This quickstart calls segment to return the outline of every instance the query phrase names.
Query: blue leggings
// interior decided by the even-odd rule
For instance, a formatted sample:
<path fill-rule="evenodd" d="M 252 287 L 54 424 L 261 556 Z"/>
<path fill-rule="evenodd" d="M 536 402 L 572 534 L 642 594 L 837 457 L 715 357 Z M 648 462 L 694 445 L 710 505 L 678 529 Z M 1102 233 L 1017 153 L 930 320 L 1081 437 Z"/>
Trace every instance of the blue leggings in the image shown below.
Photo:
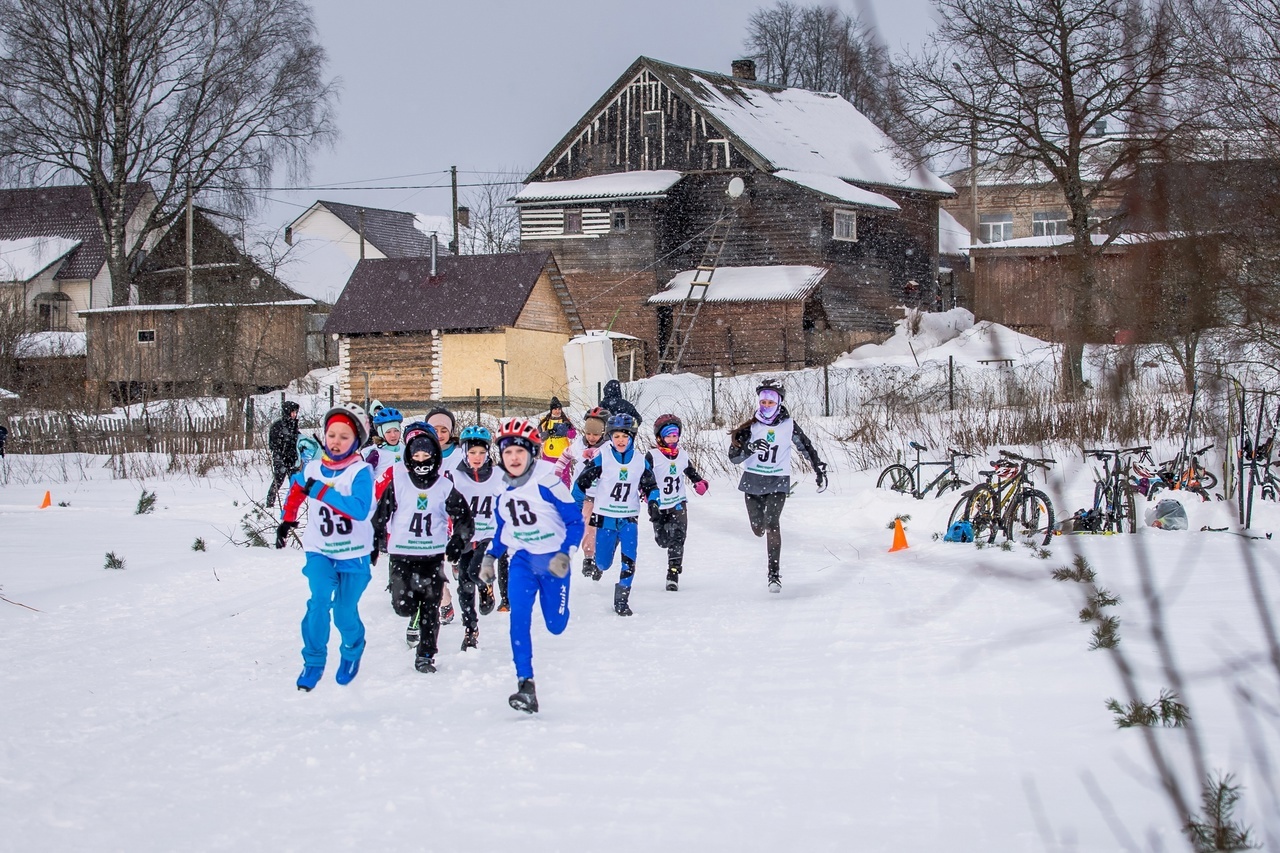
<path fill-rule="evenodd" d="M 513 658 L 518 679 L 533 678 L 531 628 L 534 599 L 538 597 L 547 630 L 554 635 L 561 634 L 566 628 L 569 618 L 569 597 L 570 575 L 558 579 L 550 572 L 548 565 L 553 554 L 532 554 L 522 551 L 515 551 L 510 560 L 508 586 L 510 613 L 510 635 Z"/>
<path fill-rule="evenodd" d="M 635 517 L 623 518 L 601 517 L 601 524 L 596 533 L 596 562 L 601 571 L 606 571 L 611 568 L 616 548 L 621 543 L 622 566 L 619 581 L 624 586 L 629 588 L 632 584 L 638 545 L 638 523 Z"/>
<path fill-rule="evenodd" d="M 303 572 L 309 583 L 311 594 L 301 628 L 304 645 L 302 652 L 305 665 L 324 667 L 327 657 L 327 647 L 330 636 L 330 613 L 342 639 L 340 654 L 343 659 L 355 661 L 359 660 L 365 647 L 365 629 L 358 613 L 358 601 L 371 579 L 370 556 L 341 560 L 336 560 L 314 552 L 307 552 Z"/>

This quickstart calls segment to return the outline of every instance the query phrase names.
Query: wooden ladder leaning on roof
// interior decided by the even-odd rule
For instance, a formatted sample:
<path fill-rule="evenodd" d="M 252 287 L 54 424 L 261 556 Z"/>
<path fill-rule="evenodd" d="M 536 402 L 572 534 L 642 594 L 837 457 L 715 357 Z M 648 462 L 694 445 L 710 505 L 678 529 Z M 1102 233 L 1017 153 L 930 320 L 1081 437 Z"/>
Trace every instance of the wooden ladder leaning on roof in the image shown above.
<path fill-rule="evenodd" d="M 712 226 L 702 258 L 695 271 L 684 299 L 674 307 L 670 334 L 659 360 L 658 373 L 674 373 L 679 369 L 705 296 L 716 270 L 732 226 L 732 215 L 723 212 Z"/>

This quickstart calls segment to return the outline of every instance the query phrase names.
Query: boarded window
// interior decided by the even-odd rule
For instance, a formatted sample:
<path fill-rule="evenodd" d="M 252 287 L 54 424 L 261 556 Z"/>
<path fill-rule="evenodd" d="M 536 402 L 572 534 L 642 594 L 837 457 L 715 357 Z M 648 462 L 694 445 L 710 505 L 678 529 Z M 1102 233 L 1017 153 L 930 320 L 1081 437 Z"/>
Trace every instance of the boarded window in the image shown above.
<path fill-rule="evenodd" d="M 852 241 L 857 241 L 856 212 L 846 210 L 835 210 L 833 220 L 833 238 L 837 240 Z"/>
<path fill-rule="evenodd" d="M 154 330 L 138 330 L 137 335 L 137 343 L 154 343 L 156 334 Z"/>
<path fill-rule="evenodd" d="M 581 234 L 583 230 L 582 225 L 582 213 L 579 209 L 574 211 L 566 211 L 564 215 L 564 233 L 569 234 Z"/>

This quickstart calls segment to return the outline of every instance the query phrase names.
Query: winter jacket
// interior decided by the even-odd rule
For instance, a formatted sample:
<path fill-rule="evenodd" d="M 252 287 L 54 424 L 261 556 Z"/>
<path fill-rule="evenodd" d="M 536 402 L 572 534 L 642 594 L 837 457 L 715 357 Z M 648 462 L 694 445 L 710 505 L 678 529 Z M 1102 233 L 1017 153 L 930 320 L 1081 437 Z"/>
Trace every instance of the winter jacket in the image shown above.
<path fill-rule="evenodd" d="M 743 471 L 738 489 L 750 495 L 761 495 L 790 492 L 791 483 L 790 474 L 774 475 L 759 474 Z M 798 424 L 792 420 L 785 406 L 780 406 L 777 420 L 771 426 L 778 427 L 790 420 L 792 430 L 791 443 L 793 447 L 803 453 L 815 470 L 821 470 L 822 463 L 811 441 Z M 735 465 L 741 465 L 757 452 L 749 447 L 752 425 L 757 422 L 754 418 L 733 431 L 729 451 L 729 461 Z"/>
<path fill-rule="evenodd" d="M 557 460 L 568 447 L 572 439 L 576 437 L 577 433 L 572 423 L 567 417 L 553 418 L 548 414 L 539 422 L 539 430 L 543 438 L 543 458 L 550 460 Z"/>
<path fill-rule="evenodd" d="M 277 472 L 290 472 L 298 462 L 296 444 L 300 431 L 298 419 L 289 415 L 299 409 L 296 403 L 285 402 L 282 417 L 272 423 L 269 429 L 268 442 L 273 468 Z"/>
<path fill-rule="evenodd" d="M 642 419 L 637 409 L 629 402 L 622 397 L 622 386 L 618 380 L 609 380 L 604 387 L 604 395 L 600 401 L 599 405 L 607 410 L 612 414 L 626 413 L 632 415 L 636 420 L 638 425 Z"/>

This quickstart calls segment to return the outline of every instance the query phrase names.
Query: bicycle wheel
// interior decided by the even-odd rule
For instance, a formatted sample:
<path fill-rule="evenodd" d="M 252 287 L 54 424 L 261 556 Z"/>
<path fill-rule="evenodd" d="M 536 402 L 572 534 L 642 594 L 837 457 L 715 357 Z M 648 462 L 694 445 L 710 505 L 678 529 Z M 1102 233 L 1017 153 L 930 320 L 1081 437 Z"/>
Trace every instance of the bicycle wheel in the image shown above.
<path fill-rule="evenodd" d="M 1262 500 L 1277 501 L 1277 489 L 1275 484 L 1269 479 L 1262 482 L 1261 493 Z"/>
<path fill-rule="evenodd" d="M 1117 518 L 1116 532 L 1126 532 L 1132 534 L 1136 532 L 1137 525 L 1136 516 L 1136 506 L 1134 490 L 1129 484 L 1125 483 L 1121 485 L 1122 495 L 1118 509 L 1123 511 Z"/>
<path fill-rule="evenodd" d="M 902 464 L 892 464 L 882 471 L 877 482 L 877 488 L 887 488 L 899 493 L 910 494 L 914 493 L 914 479 L 911 470 Z"/>
<path fill-rule="evenodd" d="M 1003 530 L 1009 539 L 1025 537 L 1032 541 L 1041 540 L 1043 545 L 1048 545 L 1054 533 L 1054 513 L 1051 501 L 1046 494 L 1036 489 L 1025 489 L 1016 496 L 1004 518 Z"/>
<path fill-rule="evenodd" d="M 1159 493 L 1167 488 L 1167 484 L 1162 480 L 1156 480 L 1150 484 L 1146 496 L 1149 501 L 1155 501 Z"/>
<path fill-rule="evenodd" d="M 1108 499 L 1106 487 L 1100 482 L 1095 482 L 1095 489 L 1092 507 L 1100 512 L 1103 522 L 1103 530 L 1094 532 L 1105 532 L 1112 528 L 1114 509 L 1111 505 Z"/>
<path fill-rule="evenodd" d="M 1217 476 L 1207 469 L 1201 468 L 1199 472 L 1200 473 L 1199 480 L 1200 486 L 1207 490 L 1211 490 L 1217 486 L 1219 482 Z"/>
<path fill-rule="evenodd" d="M 965 481 L 954 477 L 938 484 L 936 496 L 941 498 L 949 490 L 954 489 L 958 491 L 964 486 L 969 484 Z"/>
<path fill-rule="evenodd" d="M 981 483 L 963 495 L 954 508 L 948 523 L 948 528 L 957 521 L 968 521 L 973 528 L 975 542 L 985 537 L 989 543 L 993 540 L 996 527 L 996 518 L 997 498 L 994 490 Z"/>

